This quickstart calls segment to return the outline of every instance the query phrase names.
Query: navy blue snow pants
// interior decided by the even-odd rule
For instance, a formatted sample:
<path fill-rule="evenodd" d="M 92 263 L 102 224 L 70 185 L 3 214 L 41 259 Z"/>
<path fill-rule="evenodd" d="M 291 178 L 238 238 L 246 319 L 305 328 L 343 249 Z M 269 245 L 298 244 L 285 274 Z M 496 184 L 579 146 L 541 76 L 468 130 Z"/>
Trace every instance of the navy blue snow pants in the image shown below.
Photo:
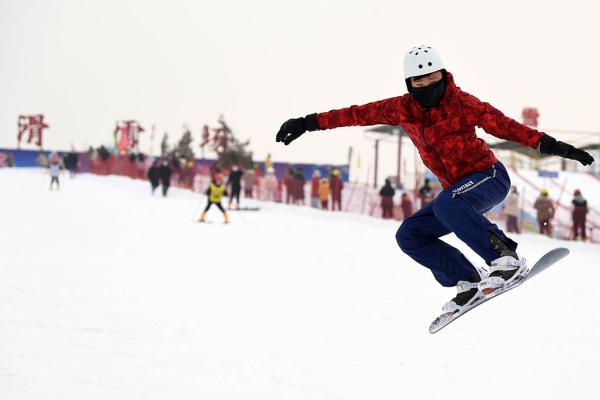
<path fill-rule="evenodd" d="M 482 215 L 505 199 L 510 187 L 510 179 L 506 170 L 502 163 L 498 162 L 493 166 L 486 170 L 468 175 L 449 188 L 444 190 L 428 205 L 403 222 L 397 232 L 396 237 L 397 243 L 403 251 L 420 264 L 430 269 L 438 282 L 444 286 L 455 286 L 459 280 L 464 280 L 476 271 L 474 267 L 459 250 L 438 238 L 452 232 L 488 263 L 501 256 L 492 247 L 489 234 L 493 234 L 514 251 L 518 245 L 506 236 L 501 230 Z"/>

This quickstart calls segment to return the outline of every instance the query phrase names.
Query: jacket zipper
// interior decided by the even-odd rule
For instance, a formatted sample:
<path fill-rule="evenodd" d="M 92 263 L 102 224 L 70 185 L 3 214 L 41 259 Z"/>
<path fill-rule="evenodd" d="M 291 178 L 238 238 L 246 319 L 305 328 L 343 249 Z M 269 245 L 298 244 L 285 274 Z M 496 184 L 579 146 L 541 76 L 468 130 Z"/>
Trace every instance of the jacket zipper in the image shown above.
<path fill-rule="evenodd" d="M 434 147 L 429 144 L 424 134 L 424 131 L 425 127 L 421 127 L 421 135 L 424 142 L 431 150 L 432 153 L 436 156 L 439 161 L 439 162 L 442 167 L 444 177 L 446 180 L 448 184 L 452 184 L 446 173 L 446 169 L 439 154 L 435 149 Z M 430 115 L 430 111 L 428 109 L 426 112 L 428 118 L 429 126 L 431 121 Z"/>

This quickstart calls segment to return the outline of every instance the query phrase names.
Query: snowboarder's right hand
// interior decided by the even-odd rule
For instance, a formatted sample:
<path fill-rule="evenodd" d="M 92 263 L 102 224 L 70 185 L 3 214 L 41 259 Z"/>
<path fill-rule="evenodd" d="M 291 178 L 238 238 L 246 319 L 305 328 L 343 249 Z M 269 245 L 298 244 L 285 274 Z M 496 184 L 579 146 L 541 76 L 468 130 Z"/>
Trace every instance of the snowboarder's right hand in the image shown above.
<path fill-rule="evenodd" d="M 283 142 L 286 146 L 299 137 L 307 131 L 312 131 L 319 130 L 317 122 L 317 114 L 310 114 L 305 117 L 290 119 L 283 123 L 280 129 L 276 135 L 276 142 Z"/>

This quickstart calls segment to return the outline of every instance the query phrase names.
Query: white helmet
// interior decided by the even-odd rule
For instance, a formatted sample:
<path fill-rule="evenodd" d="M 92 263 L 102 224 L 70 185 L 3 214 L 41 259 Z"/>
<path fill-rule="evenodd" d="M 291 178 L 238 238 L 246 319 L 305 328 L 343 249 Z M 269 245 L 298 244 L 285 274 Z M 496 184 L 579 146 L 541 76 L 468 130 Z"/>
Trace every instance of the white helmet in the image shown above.
<path fill-rule="evenodd" d="M 437 51 L 429 46 L 423 45 L 414 47 L 405 55 L 404 62 L 404 67 L 405 79 L 408 79 L 412 77 L 428 74 L 445 68 L 441 58 Z"/>

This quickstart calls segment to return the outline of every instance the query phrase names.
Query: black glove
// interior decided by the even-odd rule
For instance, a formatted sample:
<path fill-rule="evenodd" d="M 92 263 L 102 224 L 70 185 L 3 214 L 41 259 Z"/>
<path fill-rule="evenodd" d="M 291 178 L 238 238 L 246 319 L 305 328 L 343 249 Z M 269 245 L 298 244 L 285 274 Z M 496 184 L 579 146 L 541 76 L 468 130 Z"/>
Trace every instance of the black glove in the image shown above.
<path fill-rule="evenodd" d="M 286 146 L 307 131 L 312 131 L 319 130 L 317 122 L 317 114 L 311 114 L 301 118 L 290 119 L 283 123 L 280 129 L 276 135 L 276 142 L 283 142 Z"/>
<path fill-rule="evenodd" d="M 591 165 L 595 160 L 590 154 L 583 150 L 578 149 L 571 145 L 558 140 L 544 133 L 537 147 L 540 153 L 553 155 L 557 155 L 561 157 L 576 160 L 585 165 Z"/>

